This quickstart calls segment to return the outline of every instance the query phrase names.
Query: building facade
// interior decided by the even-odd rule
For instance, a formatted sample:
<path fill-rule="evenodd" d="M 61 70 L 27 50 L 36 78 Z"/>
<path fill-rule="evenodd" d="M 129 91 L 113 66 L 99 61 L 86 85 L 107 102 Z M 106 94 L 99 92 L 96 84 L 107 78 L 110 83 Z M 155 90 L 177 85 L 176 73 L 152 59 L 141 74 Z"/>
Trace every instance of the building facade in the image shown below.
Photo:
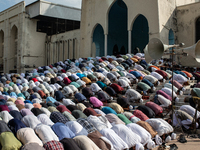
<path fill-rule="evenodd" d="M 55 4 L 40 0 L 39 0 L 29 5 L 25 6 L 25 2 L 21 2 L 1 12 L 0 13 L 0 72 L 7 72 L 5 73 L 17 72 L 19 73 L 31 70 L 36 67 L 42 66 L 62 60 L 67 58 L 71 58 L 75 57 L 74 51 L 78 51 L 79 47 L 80 31 L 80 24 L 81 10 L 61 5 Z M 64 58 L 59 56 L 64 55 L 59 51 L 63 51 L 67 54 Z M 51 56 L 53 57 L 49 57 L 51 52 Z"/>
<path fill-rule="evenodd" d="M 110 55 L 117 54 L 134 53 L 139 49 L 142 53 L 151 38 L 159 38 L 164 44 L 171 45 L 181 43 L 185 43 L 185 48 L 192 46 L 198 50 L 199 47 L 195 47 L 195 43 L 200 39 L 200 0 L 143 0 L 82 0 L 82 10 L 75 8 L 65 6 L 51 3 L 40 0 L 26 6 L 25 2 L 21 2 L 1 12 L 0 13 L 0 72 L 24 72 L 40 66 L 51 64 L 61 60 L 83 57 Z M 186 57 L 178 54 L 177 59 L 178 63 L 188 66 L 200 66 L 198 62 L 191 56 Z"/>
<path fill-rule="evenodd" d="M 112 0 L 106 0 L 102 1 L 94 0 L 83 0 L 82 3 L 81 29 L 80 50 L 80 55 L 83 57 L 92 56 L 96 56 L 111 55 L 119 53 L 134 53 L 138 47 L 142 53 L 151 38 L 159 38 L 164 44 L 171 45 L 180 43 L 184 42 L 186 47 L 194 45 L 199 37 L 199 36 L 194 35 L 200 33 L 196 29 L 196 20 L 198 20 L 200 13 L 198 9 L 199 7 L 199 0 L 167 0 L 163 1 L 159 0 Z M 183 56 L 178 56 L 178 60 L 185 65 L 199 65 L 193 58 L 189 56 L 191 64 L 184 63 L 185 57 Z"/>

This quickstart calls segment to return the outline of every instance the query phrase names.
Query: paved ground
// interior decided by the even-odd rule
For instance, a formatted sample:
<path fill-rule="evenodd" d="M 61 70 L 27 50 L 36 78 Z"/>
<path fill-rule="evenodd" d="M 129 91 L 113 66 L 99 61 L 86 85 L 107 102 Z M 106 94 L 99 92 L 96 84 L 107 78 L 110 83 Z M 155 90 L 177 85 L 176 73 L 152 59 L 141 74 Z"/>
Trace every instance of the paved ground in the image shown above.
<path fill-rule="evenodd" d="M 166 145 L 175 144 L 178 146 L 178 150 L 200 150 L 200 139 L 198 138 L 194 138 L 188 137 L 188 139 L 186 135 L 185 137 L 187 141 L 187 143 L 181 143 L 176 140 L 174 140 L 166 144 Z M 157 147 L 152 150 L 156 150 L 159 148 Z"/>

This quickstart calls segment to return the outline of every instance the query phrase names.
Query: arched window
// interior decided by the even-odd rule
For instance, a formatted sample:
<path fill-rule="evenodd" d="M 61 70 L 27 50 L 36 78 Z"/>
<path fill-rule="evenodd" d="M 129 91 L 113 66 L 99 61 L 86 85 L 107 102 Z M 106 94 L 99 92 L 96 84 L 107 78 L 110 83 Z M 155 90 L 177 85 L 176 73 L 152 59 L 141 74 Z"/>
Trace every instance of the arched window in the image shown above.
<path fill-rule="evenodd" d="M 96 56 L 103 56 L 104 54 L 104 32 L 103 28 L 99 23 L 95 28 L 94 32 L 93 33 L 93 42 L 95 43 L 96 51 Z"/>
<path fill-rule="evenodd" d="M 16 26 L 14 25 L 11 30 L 11 40 L 10 51 L 9 55 L 10 57 L 10 61 L 8 62 L 9 66 L 9 70 L 16 70 L 17 68 L 17 61 L 18 45 L 18 30 Z"/>
<path fill-rule="evenodd" d="M 145 48 L 149 41 L 149 30 L 148 21 L 145 16 L 141 15 L 139 15 L 134 22 L 132 29 L 132 53 L 136 53 L 135 52 L 138 48 L 142 53 L 144 49 Z"/>
<path fill-rule="evenodd" d="M 200 16 L 196 21 L 196 43 L 199 39 L 200 41 Z"/>
<path fill-rule="evenodd" d="M 4 49 L 4 33 L 1 29 L 0 34 L 0 71 L 3 72 L 3 63 Z"/>
<path fill-rule="evenodd" d="M 127 53 L 128 45 L 128 28 L 127 30 L 128 15 L 127 17 L 128 12 L 126 4 L 121 0 L 117 0 L 112 6 L 108 14 L 108 48 L 107 46 L 108 51 L 107 54 L 110 55 L 114 54 L 112 50 L 113 50 L 114 45 L 117 45 L 120 49 L 123 45 L 125 48 L 125 53 Z M 118 52 L 120 52 L 119 50 Z"/>
<path fill-rule="evenodd" d="M 174 33 L 172 29 L 170 29 L 169 32 L 169 45 L 174 45 L 175 44 Z"/>
<path fill-rule="evenodd" d="M 113 55 L 117 55 L 119 53 L 118 50 L 118 46 L 116 45 L 114 45 L 113 49 L 113 53 L 112 51 Z"/>

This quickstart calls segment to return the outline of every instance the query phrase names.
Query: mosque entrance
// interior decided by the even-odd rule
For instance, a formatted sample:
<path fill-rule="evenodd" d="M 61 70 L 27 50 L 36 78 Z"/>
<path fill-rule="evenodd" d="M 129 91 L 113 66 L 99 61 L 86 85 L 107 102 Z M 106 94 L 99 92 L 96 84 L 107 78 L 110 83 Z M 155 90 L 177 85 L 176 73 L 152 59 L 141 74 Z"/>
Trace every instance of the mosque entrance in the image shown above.
<path fill-rule="evenodd" d="M 170 29 L 169 32 L 169 45 L 174 45 L 175 43 L 174 33 L 172 29 Z M 172 51 L 172 48 L 168 49 L 171 51 Z M 171 54 L 170 57 L 171 58 L 172 58 Z M 175 61 L 175 58 L 174 59 Z"/>
<path fill-rule="evenodd" d="M 197 43 L 199 39 L 200 41 L 200 16 L 196 21 L 196 41 Z"/>
<path fill-rule="evenodd" d="M 4 33 L 1 29 L 0 34 L 0 72 L 3 72 L 3 64 L 4 66 L 3 62 L 4 48 Z"/>
<path fill-rule="evenodd" d="M 139 48 L 139 49 L 142 53 L 144 49 L 145 48 L 149 41 L 149 28 L 147 19 L 143 15 L 139 15 L 134 22 L 132 29 L 132 47 L 131 45 L 132 53 L 135 52 L 133 51 Z"/>
<path fill-rule="evenodd" d="M 116 46 L 119 48 L 124 47 L 123 49 L 123 53 L 127 53 L 128 49 L 128 38 L 127 21 L 127 7 L 125 3 L 121 0 L 117 0 L 112 6 L 109 12 L 108 17 L 108 41 L 107 54 L 110 55 L 114 55 L 112 54 L 116 53 Z M 119 54 L 121 52 L 121 48 L 119 52 L 118 50 Z"/>
<path fill-rule="evenodd" d="M 98 26 L 97 24 L 93 33 L 93 42 L 95 43 L 96 49 L 96 56 L 104 56 L 104 31 L 101 25 L 99 23 Z"/>
<path fill-rule="evenodd" d="M 113 55 L 117 55 L 119 53 L 118 50 L 118 46 L 116 45 L 114 45 L 113 50 Z"/>

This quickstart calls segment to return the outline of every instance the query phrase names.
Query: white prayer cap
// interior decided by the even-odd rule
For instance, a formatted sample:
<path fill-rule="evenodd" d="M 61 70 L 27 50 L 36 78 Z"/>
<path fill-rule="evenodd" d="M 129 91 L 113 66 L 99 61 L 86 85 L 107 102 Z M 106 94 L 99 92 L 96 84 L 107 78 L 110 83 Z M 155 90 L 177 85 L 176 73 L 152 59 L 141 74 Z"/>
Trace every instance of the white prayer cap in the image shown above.
<path fill-rule="evenodd" d="M 38 98 L 34 98 L 32 101 L 32 103 L 40 103 L 38 104 L 43 103 L 41 102 L 43 101 Z"/>
<path fill-rule="evenodd" d="M 156 148 L 155 147 L 155 142 L 151 140 L 147 143 L 147 148 L 150 149 Z"/>
<path fill-rule="evenodd" d="M 68 76 L 71 76 L 71 73 L 70 72 L 66 72 L 67 77 Z"/>
<path fill-rule="evenodd" d="M 44 80 L 44 81 L 49 82 L 50 80 L 50 78 L 49 77 L 45 77 Z"/>
<path fill-rule="evenodd" d="M 182 90 L 183 91 L 187 90 L 183 87 Z"/>
<path fill-rule="evenodd" d="M 36 81 L 38 82 L 35 82 L 35 85 L 38 86 L 40 85 L 40 82 Z"/>
<path fill-rule="evenodd" d="M 22 75 L 20 76 L 25 77 L 25 74 L 23 73 L 20 74 Z"/>
<path fill-rule="evenodd" d="M 155 136 L 156 143 L 157 145 L 161 145 L 162 144 L 162 140 L 160 136 L 158 135 Z"/>
<path fill-rule="evenodd" d="M 176 96 L 175 102 L 179 102 L 179 98 L 177 97 Z"/>
<path fill-rule="evenodd" d="M 183 91 L 180 91 L 179 94 L 182 95 L 183 95 Z"/>
<path fill-rule="evenodd" d="M 144 150 L 144 148 L 142 144 L 141 143 L 137 143 L 135 147 L 136 150 Z"/>
<path fill-rule="evenodd" d="M 39 77 L 43 80 L 45 79 L 45 76 L 43 76 Z"/>
<path fill-rule="evenodd" d="M 171 135 L 171 139 L 174 140 L 175 140 L 177 136 L 176 133 L 172 133 Z"/>
<path fill-rule="evenodd" d="M 166 144 L 167 143 L 171 141 L 171 137 L 169 136 L 167 136 L 167 138 L 165 140 Z"/>
<path fill-rule="evenodd" d="M 157 69 L 153 67 L 152 68 L 152 72 L 155 72 Z"/>
<path fill-rule="evenodd" d="M 156 87 L 153 87 L 153 91 L 157 90 L 156 89 Z"/>
<path fill-rule="evenodd" d="M 58 79 L 61 81 L 64 79 L 60 76 L 58 76 Z"/>
<path fill-rule="evenodd" d="M 132 104 L 131 106 L 130 104 L 129 109 L 132 110 L 133 108 Z"/>
<path fill-rule="evenodd" d="M 42 77 L 36 77 L 37 80 L 41 82 L 42 82 L 44 81 L 40 78 Z"/>

